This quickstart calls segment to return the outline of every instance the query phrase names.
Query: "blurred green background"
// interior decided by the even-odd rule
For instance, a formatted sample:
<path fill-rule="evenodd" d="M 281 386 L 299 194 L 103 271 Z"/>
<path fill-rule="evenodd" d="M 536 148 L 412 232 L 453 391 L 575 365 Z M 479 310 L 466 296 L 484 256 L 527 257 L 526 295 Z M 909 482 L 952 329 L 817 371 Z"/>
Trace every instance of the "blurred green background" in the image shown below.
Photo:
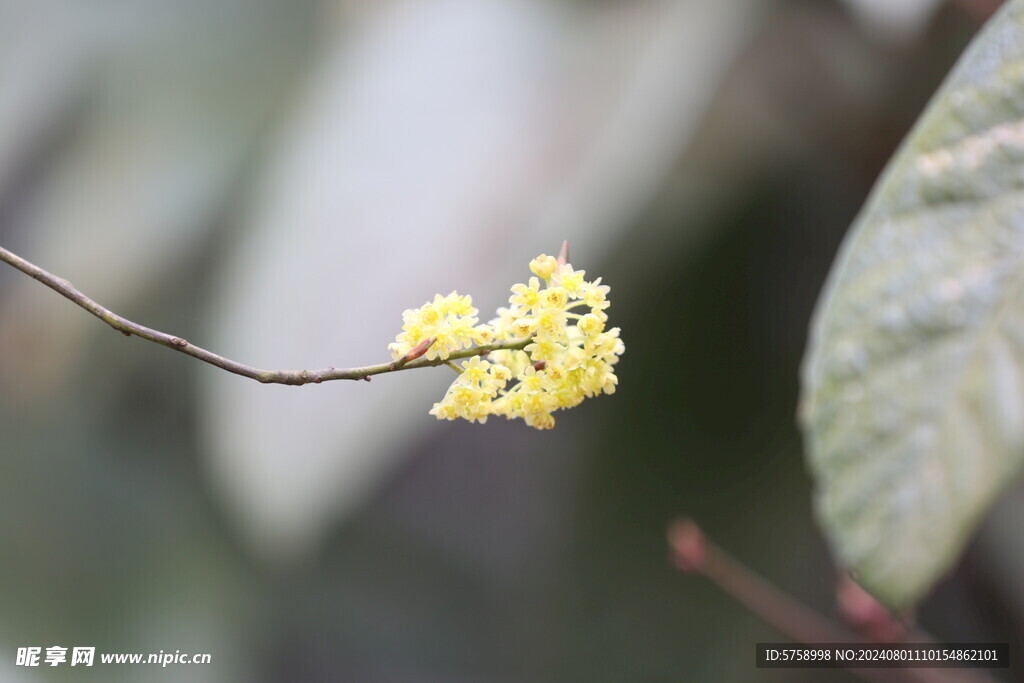
<path fill-rule="evenodd" d="M 816 524 L 794 416 L 808 318 L 836 248 L 881 169 L 957 56 L 999 2 L 767 0 L 486 0 L 89 2 L 0 0 L 0 242 L 128 317 L 255 366 L 291 368 L 380 363 L 401 324 L 401 310 L 453 289 L 472 294 L 485 319 L 527 275 L 527 260 L 570 239 L 573 264 L 612 285 L 610 315 L 626 342 L 618 392 L 559 415 L 555 431 L 538 434 L 518 422 L 437 423 L 426 413 L 450 380 L 444 369 L 302 388 L 261 386 L 136 339 L 126 339 L 15 270 L 0 271 L 0 681 L 92 680 L 275 681 L 852 681 L 841 671 L 754 669 L 754 642 L 784 639 L 704 579 L 672 569 L 664 534 L 673 518 L 692 515 L 722 547 L 799 600 L 835 619 L 836 571 Z M 920 609 L 919 624 L 941 640 L 1021 643 L 1024 636 L 1024 551 L 1016 538 L 1024 495 L 1016 489 L 995 510 L 955 572 Z M 18 646 L 95 646 L 98 652 L 210 652 L 212 665 L 18 667 Z"/>

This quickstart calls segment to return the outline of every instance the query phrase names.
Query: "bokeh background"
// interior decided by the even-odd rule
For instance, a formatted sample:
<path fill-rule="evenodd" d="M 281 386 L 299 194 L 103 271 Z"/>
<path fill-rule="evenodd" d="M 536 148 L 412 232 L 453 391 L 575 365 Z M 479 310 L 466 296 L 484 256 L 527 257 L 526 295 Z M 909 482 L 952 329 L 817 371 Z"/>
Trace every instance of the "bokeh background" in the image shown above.
<path fill-rule="evenodd" d="M 359 365 L 384 361 L 405 309 L 453 289 L 472 294 L 484 317 L 502 303 L 532 257 L 570 241 L 573 264 L 613 286 L 611 316 L 626 342 L 618 392 L 559 415 L 555 431 L 539 434 L 517 422 L 437 423 L 426 412 L 451 379 L 444 369 L 299 388 L 258 385 L 136 339 L 126 339 L 12 268 L 0 272 L 0 680 L 317 681 L 406 682 L 854 680 L 844 671 L 753 669 L 754 643 L 783 637 L 701 577 L 679 573 L 669 560 L 664 530 L 679 515 L 695 517 L 715 541 L 777 586 L 829 617 L 836 617 L 836 570 L 812 516 L 812 489 L 794 422 L 799 367 L 810 311 L 839 242 L 884 164 L 968 41 L 999 4 L 996 0 L 331 0 L 0 1 L 0 242 L 130 318 L 250 364 L 275 368 Z M 994 510 L 960 565 L 917 614 L 923 628 L 945 641 L 1024 641 L 1024 548 L 1018 540 L 1024 497 L 1017 489 Z M 94 645 L 99 652 L 210 652 L 211 665 L 17 667 L 17 647 Z"/>

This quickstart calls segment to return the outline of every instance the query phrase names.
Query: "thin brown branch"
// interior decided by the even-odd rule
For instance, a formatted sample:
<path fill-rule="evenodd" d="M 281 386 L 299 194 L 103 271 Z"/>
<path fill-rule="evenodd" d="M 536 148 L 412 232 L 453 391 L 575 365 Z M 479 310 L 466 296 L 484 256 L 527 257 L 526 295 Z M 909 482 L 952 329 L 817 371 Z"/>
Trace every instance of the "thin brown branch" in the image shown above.
<path fill-rule="evenodd" d="M 264 383 L 297 386 L 336 380 L 369 380 L 372 376 L 391 372 L 443 365 L 455 360 L 486 354 L 497 350 L 522 349 L 529 343 L 529 339 L 495 343 L 452 352 L 447 359 L 432 359 L 420 358 L 403 363 L 390 362 L 354 368 L 336 368 L 332 366 L 317 370 L 265 370 L 249 366 L 224 357 L 195 345 L 183 338 L 137 324 L 111 311 L 79 291 L 69 282 L 0 247 L 0 260 L 37 280 L 95 316 L 126 336 L 135 336 L 167 347 L 232 373 Z"/>

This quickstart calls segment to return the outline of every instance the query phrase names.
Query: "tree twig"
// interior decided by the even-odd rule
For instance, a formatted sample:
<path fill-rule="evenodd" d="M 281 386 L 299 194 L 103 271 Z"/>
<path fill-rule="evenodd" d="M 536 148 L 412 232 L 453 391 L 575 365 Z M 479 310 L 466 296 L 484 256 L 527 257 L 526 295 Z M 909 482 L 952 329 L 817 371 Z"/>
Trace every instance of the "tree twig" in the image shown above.
<path fill-rule="evenodd" d="M 672 523 L 668 531 L 668 539 L 674 564 L 683 572 L 700 574 L 708 578 L 752 613 L 790 638 L 804 644 L 833 643 L 871 644 L 861 636 L 811 610 L 745 566 L 709 540 L 692 519 L 681 519 Z M 850 673 L 870 683 L 991 683 L 992 678 L 983 670 L 920 668 L 909 667 L 892 669 L 870 668 L 847 668 Z M 935 643 L 934 639 L 919 637 L 924 634 L 913 633 L 923 641 Z M 899 642 L 910 643 L 916 640 L 908 639 Z"/>
<path fill-rule="evenodd" d="M 0 246 L 0 260 L 37 280 L 95 316 L 126 336 L 136 336 L 170 348 L 232 373 L 264 383 L 297 386 L 335 380 L 369 380 L 372 376 L 391 372 L 443 365 L 453 360 L 486 354 L 497 350 L 522 349 L 529 343 L 529 339 L 500 342 L 452 352 L 447 359 L 432 359 L 421 358 L 400 364 L 390 362 L 354 368 L 336 368 L 332 366 L 317 370 L 265 370 L 249 366 L 224 357 L 195 345 L 183 338 L 137 324 L 107 309 L 78 290 L 69 282 L 41 268 Z"/>

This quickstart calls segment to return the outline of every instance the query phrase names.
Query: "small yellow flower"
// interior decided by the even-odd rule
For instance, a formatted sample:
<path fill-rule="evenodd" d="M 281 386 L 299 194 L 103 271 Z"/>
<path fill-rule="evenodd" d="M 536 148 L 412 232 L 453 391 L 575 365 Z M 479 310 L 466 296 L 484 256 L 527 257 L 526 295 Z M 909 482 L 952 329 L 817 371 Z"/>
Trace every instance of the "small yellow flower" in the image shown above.
<path fill-rule="evenodd" d="M 519 386 L 527 393 L 535 393 L 542 389 L 545 376 L 537 371 L 531 364 L 521 372 L 518 378 L 520 382 Z"/>
<path fill-rule="evenodd" d="M 539 339 L 528 345 L 524 349 L 534 361 L 552 361 L 562 358 L 565 352 L 565 348 L 561 343 L 547 339 Z"/>
<path fill-rule="evenodd" d="M 495 339 L 496 335 L 496 331 L 492 325 L 488 324 L 480 324 L 473 329 L 473 340 L 476 345 L 481 346 L 490 345 Z"/>
<path fill-rule="evenodd" d="M 577 297 L 583 293 L 583 289 L 585 285 L 585 271 L 573 271 L 571 264 L 564 264 L 556 269 L 551 282 L 560 286 L 566 290 L 569 294 Z"/>
<path fill-rule="evenodd" d="M 550 363 L 545 368 L 547 376 L 552 385 L 556 387 L 565 380 L 566 373 L 563 367 L 555 363 Z"/>
<path fill-rule="evenodd" d="M 549 281 L 557 266 L 557 258 L 542 254 L 531 261 L 529 265 L 530 270 L 536 275 L 546 281 Z"/>
<path fill-rule="evenodd" d="M 619 338 L 619 328 L 612 328 L 606 332 L 587 338 L 584 343 L 584 350 L 590 353 L 593 357 L 601 359 L 613 364 L 618 361 L 618 357 L 624 352 L 624 345 Z"/>
<path fill-rule="evenodd" d="M 470 359 L 462 363 L 463 373 L 459 381 L 474 382 L 486 382 L 490 380 L 490 374 L 488 370 L 491 364 L 477 356 Z"/>
<path fill-rule="evenodd" d="M 577 346 L 575 346 L 567 350 L 564 360 L 564 365 L 567 370 L 573 370 L 585 363 L 586 359 L 583 349 Z"/>
<path fill-rule="evenodd" d="M 563 310 L 555 310 L 549 309 L 544 311 L 536 318 L 535 327 L 537 336 L 543 339 L 550 340 L 559 340 L 566 337 L 566 322 L 567 316 Z"/>
<path fill-rule="evenodd" d="M 535 328 L 536 324 L 536 321 L 530 318 L 520 318 L 512 322 L 511 330 L 517 338 L 524 338 L 530 336 Z"/>
<path fill-rule="evenodd" d="M 529 285 L 517 284 L 512 287 L 513 296 L 509 298 L 510 304 L 517 306 L 528 311 L 538 304 L 540 300 L 540 285 L 539 280 L 535 277 L 531 277 L 529 281 Z"/>
<path fill-rule="evenodd" d="M 496 316 L 489 324 L 494 330 L 496 339 L 507 339 L 515 337 L 512 331 L 512 324 L 518 319 L 519 315 L 510 308 L 502 307 L 497 309 Z"/>
<path fill-rule="evenodd" d="M 542 308 L 550 310 L 564 310 L 568 302 L 568 294 L 564 288 L 560 287 L 551 287 L 540 292 L 540 304 Z"/>
<path fill-rule="evenodd" d="M 549 413 L 534 413 L 527 417 L 527 423 L 531 426 L 539 430 L 549 430 L 554 428 L 555 424 L 555 418 Z"/>
<path fill-rule="evenodd" d="M 582 287 L 582 297 L 587 306 L 593 309 L 602 310 L 610 306 L 607 296 L 610 290 L 609 286 L 600 284 L 602 278 L 598 278 L 592 283 L 584 283 Z"/>
<path fill-rule="evenodd" d="M 586 314 L 578 321 L 577 326 L 580 333 L 588 336 L 600 333 L 604 328 L 604 321 L 594 314 Z"/>
<path fill-rule="evenodd" d="M 506 382 L 512 377 L 512 373 L 509 367 L 496 363 L 491 365 L 490 369 L 490 373 L 496 382 L 499 382 L 502 388 L 503 388 Z"/>

